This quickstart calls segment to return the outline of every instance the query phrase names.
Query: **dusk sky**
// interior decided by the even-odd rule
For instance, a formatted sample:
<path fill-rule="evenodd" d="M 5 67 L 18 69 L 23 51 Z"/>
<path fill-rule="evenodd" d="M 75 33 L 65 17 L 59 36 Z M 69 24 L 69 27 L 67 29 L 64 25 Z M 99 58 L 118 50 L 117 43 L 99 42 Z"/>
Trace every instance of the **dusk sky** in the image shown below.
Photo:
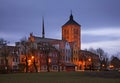
<path fill-rule="evenodd" d="M 82 45 L 82 49 L 88 48 L 92 48 L 91 47 L 95 49 L 99 47 L 104 49 L 109 54 L 113 54 L 119 52 L 120 52 L 120 0 L 0 0 L 0 38 L 4 38 L 6 40 L 10 41 L 10 45 L 14 45 L 15 42 L 20 41 L 20 39 L 26 36 L 27 38 L 29 35 L 29 33 L 33 32 L 33 34 L 37 36 L 41 36 L 42 24 L 42 16 L 44 16 L 45 30 L 45 37 L 50 38 L 61 39 L 61 29 L 62 25 L 66 23 L 69 19 L 71 9 L 74 17 L 74 20 L 80 24 L 81 26 L 81 31 L 82 35 L 81 36 Z"/>

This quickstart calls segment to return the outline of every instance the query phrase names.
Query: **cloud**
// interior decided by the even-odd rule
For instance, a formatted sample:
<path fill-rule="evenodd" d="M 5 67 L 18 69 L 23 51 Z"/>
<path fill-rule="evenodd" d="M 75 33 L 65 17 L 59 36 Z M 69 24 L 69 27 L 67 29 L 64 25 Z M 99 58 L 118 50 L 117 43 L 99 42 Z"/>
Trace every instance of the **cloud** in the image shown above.
<path fill-rule="evenodd" d="M 15 42 L 20 41 L 21 38 L 26 36 L 28 35 L 23 36 L 23 34 L 22 33 L 18 33 L 14 32 L 13 33 L 5 32 L 0 32 L 0 38 L 4 38 L 4 40 L 7 40 L 9 42 L 8 45 L 13 45 L 11 46 L 15 45 Z"/>
<path fill-rule="evenodd" d="M 10 38 L 8 39 L 13 38 L 17 38 L 17 35 L 15 35 L 8 33 L 0 32 L 0 36 L 3 38 L 7 39 Z"/>
<path fill-rule="evenodd" d="M 120 28 L 116 28 L 115 27 L 111 28 L 105 28 L 95 29 L 87 30 L 83 30 L 82 33 L 84 35 L 88 35 L 91 36 L 89 35 L 94 36 L 105 36 L 116 37 L 120 37 Z"/>
<path fill-rule="evenodd" d="M 104 41 L 95 42 L 89 43 L 83 43 L 82 45 L 82 49 L 88 48 L 86 49 L 92 48 L 97 49 L 95 48 L 100 48 L 104 49 L 107 53 L 112 54 L 114 54 L 120 51 L 120 46 L 119 42 L 120 44 L 120 39 L 116 40 L 114 40 Z"/>

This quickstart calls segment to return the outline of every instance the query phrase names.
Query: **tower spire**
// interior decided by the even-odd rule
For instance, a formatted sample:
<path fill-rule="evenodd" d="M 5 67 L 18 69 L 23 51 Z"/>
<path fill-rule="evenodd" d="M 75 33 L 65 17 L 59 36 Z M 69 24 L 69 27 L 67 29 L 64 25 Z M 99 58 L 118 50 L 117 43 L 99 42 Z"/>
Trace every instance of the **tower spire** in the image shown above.
<path fill-rule="evenodd" d="M 45 38 L 45 34 L 44 27 L 44 17 L 42 17 L 42 38 Z"/>
<path fill-rule="evenodd" d="M 72 9 L 71 11 L 70 20 L 73 20 Z"/>

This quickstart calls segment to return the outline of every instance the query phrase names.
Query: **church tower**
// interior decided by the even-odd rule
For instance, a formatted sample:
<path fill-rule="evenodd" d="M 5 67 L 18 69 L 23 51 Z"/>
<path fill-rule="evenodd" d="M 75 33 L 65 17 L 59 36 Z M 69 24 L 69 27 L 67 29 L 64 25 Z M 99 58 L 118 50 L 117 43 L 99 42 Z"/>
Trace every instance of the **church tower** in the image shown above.
<path fill-rule="evenodd" d="M 80 51 L 81 47 L 81 25 L 76 22 L 73 17 L 72 13 L 72 11 L 68 21 L 62 26 L 62 40 L 65 40 L 69 42 L 73 42 L 76 43 L 77 49 L 79 49 Z"/>

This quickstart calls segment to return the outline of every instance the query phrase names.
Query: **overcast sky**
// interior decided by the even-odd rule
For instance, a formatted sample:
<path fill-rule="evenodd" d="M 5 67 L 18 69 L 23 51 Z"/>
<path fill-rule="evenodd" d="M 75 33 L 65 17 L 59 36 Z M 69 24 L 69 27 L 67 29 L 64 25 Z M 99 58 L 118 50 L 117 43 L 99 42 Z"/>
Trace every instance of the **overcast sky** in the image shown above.
<path fill-rule="evenodd" d="M 89 48 L 95 48 L 95 49 L 99 47 L 104 49 L 107 53 L 113 54 L 119 52 L 120 52 L 120 0 L 0 0 L 0 38 L 5 38 L 3 39 L 10 41 L 11 46 L 12 44 L 13 46 L 14 42 L 18 41 L 23 37 L 28 37 L 30 32 L 34 32 L 32 33 L 37 36 L 41 36 L 42 18 L 42 16 L 44 16 L 45 30 L 45 36 L 49 38 L 54 38 L 61 39 L 61 26 L 69 20 L 70 13 L 71 9 L 75 20 L 76 21 L 81 25 L 82 33 L 82 49 Z"/>

